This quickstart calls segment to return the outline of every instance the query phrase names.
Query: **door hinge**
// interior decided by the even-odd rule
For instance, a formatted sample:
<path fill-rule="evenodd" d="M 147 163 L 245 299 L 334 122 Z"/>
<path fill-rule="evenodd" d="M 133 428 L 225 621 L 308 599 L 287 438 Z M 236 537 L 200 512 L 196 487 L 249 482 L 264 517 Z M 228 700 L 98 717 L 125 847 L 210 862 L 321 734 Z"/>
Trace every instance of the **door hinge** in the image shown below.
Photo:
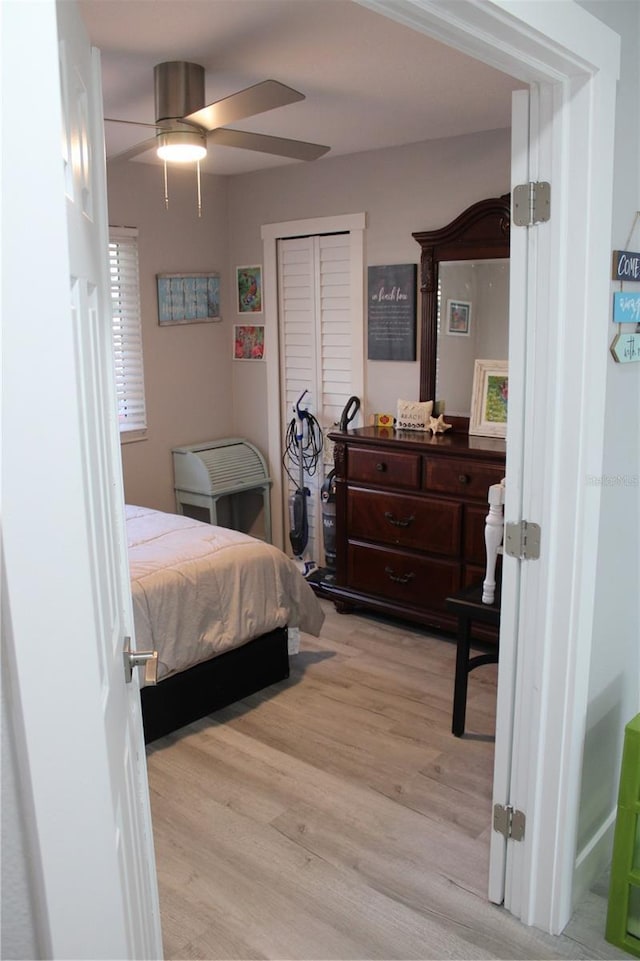
<path fill-rule="evenodd" d="M 496 804 L 494 807 L 493 826 L 494 830 L 503 835 L 505 839 L 519 841 L 523 840 L 525 831 L 526 816 L 523 812 L 516 810 L 510 805 L 504 805 Z"/>
<path fill-rule="evenodd" d="M 541 527 L 537 524 L 523 520 L 519 522 L 509 522 L 505 524 L 504 547 L 504 553 L 509 556 L 521 559 L 539 559 L 540 553 Z"/>
<path fill-rule="evenodd" d="M 513 191 L 513 198 L 512 221 L 515 226 L 531 226 L 537 223 L 546 222 L 550 220 L 550 182 L 530 182 L 515 187 Z"/>

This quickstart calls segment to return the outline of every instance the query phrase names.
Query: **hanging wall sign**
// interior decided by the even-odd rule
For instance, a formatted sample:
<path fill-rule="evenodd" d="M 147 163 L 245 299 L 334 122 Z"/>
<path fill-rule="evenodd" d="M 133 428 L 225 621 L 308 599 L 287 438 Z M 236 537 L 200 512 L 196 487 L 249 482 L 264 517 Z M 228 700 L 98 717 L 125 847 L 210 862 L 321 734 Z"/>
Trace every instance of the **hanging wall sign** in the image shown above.
<path fill-rule="evenodd" d="M 613 263 L 612 278 L 616 280 L 640 282 L 640 252 L 626 251 L 613 251 Z"/>
<path fill-rule="evenodd" d="M 368 267 L 368 359 L 373 360 L 416 361 L 416 314 L 417 292 L 417 264 L 405 264 L 403 265 L 373 266 Z"/>
<path fill-rule="evenodd" d="M 640 293 L 631 293 L 623 291 L 614 293 L 614 298 L 613 321 L 616 323 L 640 323 Z"/>
<path fill-rule="evenodd" d="M 625 364 L 627 363 L 640 362 L 640 333 L 624 333 L 616 336 L 610 346 L 610 350 L 616 362 Z"/>

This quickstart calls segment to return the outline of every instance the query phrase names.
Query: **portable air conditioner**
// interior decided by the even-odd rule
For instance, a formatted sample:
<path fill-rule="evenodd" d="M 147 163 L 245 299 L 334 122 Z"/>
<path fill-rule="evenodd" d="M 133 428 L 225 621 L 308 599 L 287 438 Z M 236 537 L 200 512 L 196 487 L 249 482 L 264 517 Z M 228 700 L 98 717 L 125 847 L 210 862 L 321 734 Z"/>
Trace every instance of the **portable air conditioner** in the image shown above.
<path fill-rule="evenodd" d="M 189 515 L 189 506 L 207 510 L 210 524 L 218 524 L 218 501 L 223 497 L 230 497 L 232 517 L 232 528 L 240 530 L 239 524 L 236 495 L 253 490 L 261 490 L 263 498 L 265 540 L 271 544 L 270 486 L 272 482 L 268 474 L 266 462 L 259 450 L 246 440 L 239 438 L 226 438 L 173 449 L 174 485 L 178 513 Z"/>

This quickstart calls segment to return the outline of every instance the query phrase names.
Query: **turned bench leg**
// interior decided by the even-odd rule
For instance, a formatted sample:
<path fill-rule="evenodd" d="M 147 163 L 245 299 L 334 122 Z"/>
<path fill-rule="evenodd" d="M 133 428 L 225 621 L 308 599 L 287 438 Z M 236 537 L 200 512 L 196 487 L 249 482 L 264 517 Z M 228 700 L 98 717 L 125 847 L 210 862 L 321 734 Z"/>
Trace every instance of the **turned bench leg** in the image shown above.
<path fill-rule="evenodd" d="M 459 738 L 464 732 L 465 726 L 469 663 L 471 624 L 471 619 L 461 614 L 459 620 L 453 706 L 452 733 Z"/>
<path fill-rule="evenodd" d="M 487 561 L 485 578 L 483 584 L 482 602 L 486 604 L 493 604 L 495 597 L 496 581 L 495 576 L 497 557 L 503 540 L 504 524 L 504 515 L 503 508 L 505 491 L 504 480 L 499 484 L 489 487 L 488 501 L 490 506 L 485 521 L 485 540 Z"/>

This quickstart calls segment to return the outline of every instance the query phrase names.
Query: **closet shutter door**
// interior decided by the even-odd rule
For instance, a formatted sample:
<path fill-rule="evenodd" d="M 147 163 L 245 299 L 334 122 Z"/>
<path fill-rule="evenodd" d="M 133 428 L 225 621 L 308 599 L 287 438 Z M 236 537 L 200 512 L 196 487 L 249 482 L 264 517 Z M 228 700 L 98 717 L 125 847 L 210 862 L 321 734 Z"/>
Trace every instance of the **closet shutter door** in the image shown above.
<path fill-rule="evenodd" d="M 313 237 L 281 241 L 279 245 L 279 284 L 282 400 L 283 408 L 283 423 L 289 423 L 295 403 L 305 389 L 309 392 L 304 401 L 316 416 L 317 411 L 316 382 L 315 284 L 313 254 Z"/>
<path fill-rule="evenodd" d="M 282 395 L 282 424 L 289 425 L 294 417 L 295 404 L 306 389 L 301 406 L 308 409 L 319 421 L 318 398 L 316 317 L 317 315 L 314 238 L 304 237 L 279 241 L 279 276 L 281 389 Z M 303 485 L 311 491 L 307 501 L 309 537 L 304 556 L 319 562 L 317 547 L 319 510 L 318 478 L 322 476 L 322 467 L 319 463 L 315 472 L 311 477 L 308 470 L 304 470 Z M 300 486 L 299 467 L 294 465 L 290 450 L 285 450 L 285 463 L 290 474 L 283 485 L 285 526 L 288 532 L 292 527 L 289 512 L 289 500 L 294 491 Z M 291 550 L 287 538 L 285 549 Z M 289 448 L 292 442 L 289 431 Z"/>
<path fill-rule="evenodd" d="M 355 350 L 362 352 L 362 345 L 353 334 L 350 276 L 350 234 L 317 236 L 318 258 L 320 355 L 318 359 L 319 367 L 321 424 L 325 433 L 339 423 L 340 416 L 348 400 L 356 392 L 354 384 Z M 333 466 L 333 456 L 331 445 L 327 442 L 325 446 L 325 463 L 327 474 Z"/>
<path fill-rule="evenodd" d="M 295 403 L 304 391 L 308 391 L 302 403 L 318 421 L 325 435 L 338 422 L 342 409 L 352 393 L 353 346 L 350 287 L 350 234 L 340 234 L 279 240 L 278 249 L 282 407 L 283 424 L 288 425 L 294 416 Z M 305 555 L 320 565 L 324 563 L 321 527 L 320 487 L 333 464 L 332 453 L 326 443 L 314 474 L 304 473 L 304 483 L 311 493 L 307 501 L 309 529 L 309 541 Z M 285 460 L 292 475 L 285 491 L 287 517 L 289 496 L 299 485 L 298 469 L 292 469 L 289 458 Z"/>

